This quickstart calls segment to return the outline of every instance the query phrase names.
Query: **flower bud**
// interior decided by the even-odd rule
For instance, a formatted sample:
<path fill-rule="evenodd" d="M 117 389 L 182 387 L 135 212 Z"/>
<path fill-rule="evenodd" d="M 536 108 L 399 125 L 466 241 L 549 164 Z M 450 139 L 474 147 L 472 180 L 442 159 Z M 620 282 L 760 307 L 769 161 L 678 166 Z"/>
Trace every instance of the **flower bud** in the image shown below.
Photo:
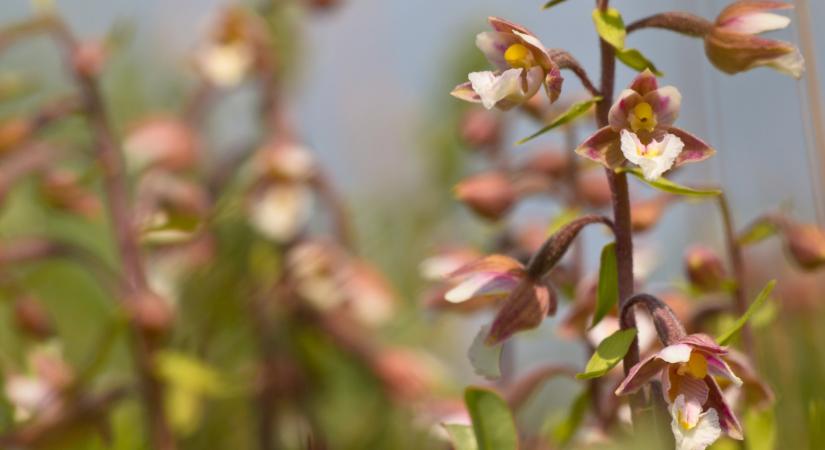
<path fill-rule="evenodd" d="M 576 187 L 581 198 L 589 205 L 594 208 L 602 208 L 610 205 L 612 197 L 608 179 L 602 170 L 596 169 L 590 169 L 581 173 L 577 178 L 576 183 Z"/>
<path fill-rule="evenodd" d="M 142 330 L 148 334 L 155 337 L 160 337 L 164 335 L 172 328 L 175 318 L 175 312 L 173 308 L 166 300 L 155 294 L 147 291 L 128 302 L 126 307 L 134 323 Z"/>
<path fill-rule="evenodd" d="M 570 156 L 566 153 L 562 151 L 554 149 L 548 149 L 536 153 L 527 160 L 524 165 L 524 170 L 545 175 L 554 178 L 558 178 L 564 175 L 570 169 L 571 165 Z"/>
<path fill-rule="evenodd" d="M 22 332 L 38 340 L 44 340 L 50 337 L 54 334 L 54 327 L 51 318 L 41 302 L 34 298 L 29 296 L 23 296 L 16 299 L 14 303 L 14 317 L 17 328 Z"/>
<path fill-rule="evenodd" d="M 93 218 L 99 216 L 102 206 L 97 196 L 79 183 L 78 176 L 69 170 L 51 170 L 43 176 L 40 185 L 40 191 L 45 201 L 53 207 L 88 218 Z"/>
<path fill-rule="evenodd" d="M 343 0 L 304 0 L 305 2 L 312 10 L 320 12 L 325 12 L 331 10 L 340 6 Z"/>
<path fill-rule="evenodd" d="M 643 232 L 648 230 L 657 224 L 661 218 L 665 209 L 671 201 L 672 197 L 668 195 L 662 195 L 651 199 L 635 202 L 631 206 L 631 224 L 633 232 Z"/>
<path fill-rule="evenodd" d="M 801 268 L 808 270 L 813 270 L 825 264 L 825 231 L 813 224 L 804 224 L 787 221 L 783 224 L 783 232 L 785 236 L 786 248 L 789 255 Z"/>
<path fill-rule="evenodd" d="M 495 317 L 485 342 L 486 345 L 494 345 L 505 340 L 517 332 L 538 327 L 547 316 L 555 313 L 557 302 L 556 294 L 552 289 L 536 281 L 529 279 L 525 279 L 513 290 Z"/>
<path fill-rule="evenodd" d="M 105 45 L 100 41 L 86 41 L 79 43 L 72 57 L 72 63 L 76 72 L 87 77 L 92 77 L 96 76 L 102 71 L 107 55 Z"/>
<path fill-rule="evenodd" d="M 422 354 L 409 350 L 397 348 L 381 350 L 373 359 L 372 363 L 373 369 L 378 377 L 384 384 L 393 398 L 400 401 L 414 401 L 430 391 L 436 380 L 433 364 Z"/>
<path fill-rule="evenodd" d="M 731 4 L 720 13 L 712 29 L 705 37 L 705 48 L 708 59 L 720 70 L 731 75 L 761 66 L 767 66 L 796 78 L 800 77 L 804 69 L 804 61 L 798 49 L 790 43 L 762 38 L 755 36 L 761 32 L 786 28 L 790 22 L 790 18 L 766 12 L 770 10 L 793 8 L 790 4 L 768 1 L 738 1 Z"/>
<path fill-rule="evenodd" d="M 476 148 L 490 147 L 495 145 L 501 140 L 501 121 L 498 115 L 494 112 L 483 109 L 473 108 L 467 111 L 462 118 L 460 125 L 460 131 L 462 139 L 469 147 Z"/>
<path fill-rule="evenodd" d="M 511 182 L 504 173 L 495 171 L 479 174 L 465 179 L 455 187 L 455 196 L 476 213 L 484 218 L 494 221 L 500 220 L 514 205 L 518 199 L 518 195 Z"/>
<path fill-rule="evenodd" d="M 686 273 L 688 278 L 693 285 L 702 290 L 710 292 L 719 290 L 723 285 L 726 279 L 726 272 L 723 262 L 715 252 L 709 248 L 699 245 L 695 245 L 687 249 L 684 257 Z"/>

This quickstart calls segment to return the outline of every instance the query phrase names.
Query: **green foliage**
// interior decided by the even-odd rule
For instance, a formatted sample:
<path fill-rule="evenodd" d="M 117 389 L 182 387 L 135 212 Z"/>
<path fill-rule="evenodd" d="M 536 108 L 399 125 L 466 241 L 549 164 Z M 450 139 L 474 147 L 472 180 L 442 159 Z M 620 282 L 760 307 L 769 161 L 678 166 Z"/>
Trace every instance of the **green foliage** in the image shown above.
<path fill-rule="evenodd" d="M 690 197 L 697 197 L 697 198 L 718 196 L 722 193 L 720 189 L 697 189 L 684 186 L 661 177 L 653 181 L 646 179 L 639 168 L 623 168 L 618 171 L 629 173 L 649 186 L 664 192 Z"/>
<path fill-rule="evenodd" d="M 489 326 L 485 325 L 480 330 L 474 339 L 468 352 L 469 359 L 474 369 L 477 374 L 489 379 L 497 379 L 501 377 L 500 361 L 503 344 L 500 343 L 492 346 L 487 346 L 484 342 L 489 332 Z"/>
<path fill-rule="evenodd" d="M 624 48 L 625 43 L 626 33 L 624 22 L 620 12 L 614 8 L 609 8 L 604 11 L 596 7 L 592 13 L 592 18 L 597 32 L 602 39 L 607 42 L 615 48 L 620 50 Z"/>
<path fill-rule="evenodd" d="M 616 306 L 618 302 L 618 267 L 615 249 L 615 242 L 611 242 L 603 247 L 601 254 L 600 261 L 599 277 L 597 291 L 597 302 L 591 326 L 592 327 L 598 324 L 610 310 Z"/>
<path fill-rule="evenodd" d="M 648 69 L 656 75 L 662 77 L 664 74 L 657 69 L 655 65 L 638 50 L 630 48 L 631 49 L 618 49 L 616 52 L 616 58 L 625 65 L 639 72 L 641 72 Z"/>
<path fill-rule="evenodd" d="M 444 427 L 448 433 L 452 444 L 453 444 L 454 450 L 478 450 L 478 446 L 472 426 L 457 424 L 444 424 Z"/>
<path fill-rule="evenodd" d="M 751 225 L 737 237 L 739 244 L 745 246 L 757 243 L 774 235 L 780 231 L 780 230 L 773 221 L 764 218 L 759 220 L 758 220 Z"/>
<path fill-rule="evenodd" d="M 760 410 L 751 409 L 745 414 L 743 422 L 746 439 L 744 443 L 747 450 L 772 450 L 776 449 L 776 423 L 773 409 Z"/>
<path fill-rule="evenodd" d="M 513 417 L 505 401 L 496 393 L 488 389 L 477 387 L 470 387 L 465 390 L 465 404 L 471 417 L 477 444 L 479 450 L 518 450 L 518 436 Z"/>
<path fill-rule="evenodd" d="M 587 364 L 584 372 L 576 375 L 577 379 L 589 379 L 601 377 L 618 364 L 623 358 L 629 349 L 631 344 L 636 336 L 637 331 L 634 327 L 626 330 L 619 330 L 615 332 L 600 343 Z"/>
<path fill-rule="evenodd" d="M 552 429 L 551 438 L 560 446 L 565 446 L 571 441 L 580 427 L 586 415 L 590 402 L 590 392 L 585 389 L 574 399 L 569 409 L 566 417 Z"/>
<path fill-rule="evenodd" d="M 568 0 L 551 0 L 547 2 L 542 6 L 542 10 L 547 10 Z"/>
<path fill-rule="evenodd" d="M 754 314 L 758 310 L 761 308 L 763 303 L 768 299 L 776 284 L 776 280 L 770 280 L 758 295 L 756 299 L 752 302 L 745 313 L 734 323 L 733 327 L 718 337 L 717 342 L 721 345 L 726 345 L 741 329 Z"/>
<path fill-rule="evenodd" d="M 516 142 L 517 145 L 523 144 L 558 127 L 572 122 L 586 113 L 597 103 L 602 99 L 597 96 L 574 104 L 566 111 L 557 117 L 549 124 L 533 134 Z"/>

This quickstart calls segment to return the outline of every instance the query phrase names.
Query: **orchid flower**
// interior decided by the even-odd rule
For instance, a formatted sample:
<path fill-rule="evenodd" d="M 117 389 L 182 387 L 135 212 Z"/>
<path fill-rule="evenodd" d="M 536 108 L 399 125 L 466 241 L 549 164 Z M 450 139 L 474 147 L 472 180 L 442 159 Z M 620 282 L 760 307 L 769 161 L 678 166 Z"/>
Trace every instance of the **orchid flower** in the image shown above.
<path fill-rule="evenodd" d="M 468 75 L 469 81 L 457 86 L 451 94 L 457 98 L 476 103 L 481 103 L 487 110 L 495 107 L 505 110 L 510 109 L 532 98 L 543 85 L 552 103 L 558 98 L 563 80 L 558 67 L 552 60 L 546 48 L 532 32 L 520 26 L 496 17 L 490 17 L 488 20 L 494 31 L 477 34 L 476 44 L 496 70 L 473 72 Z"/>
<path fill-rule="evenodd" d="M 629 87 L 621 92 L 609 112 L 609 125 L 598 130 L 584 141 L 576 151 L 580 155 L 614 169 L 621 167 L 628 162 L 639 166 L 647 179 L 655 180 L 668 170 L 686 163 L 702 161 L 716 152 L 700 139 L 672 125 L 679 114 L 681 99 L 679 91 L 673 86 L 658 87 L 657 80 L 651 71 L 647 70 L 638 75 Z"/>
<path fill-rule="evenodd" d="M 796 47 L 786 42 L 761 38 L 756 35 L 764 32 L 786 28 L 790 23 L 790 18 L 765 11 L 793 8 L 793 6 L 784 2 L 768 1 L 738 1 L 731 4 L 720 13 L 712 29 L 705 37 L 705 51 L 712 64 L 722 71 L 731 74 L 746 71 L 756 67 L 766 66 L 799 79 L 804 69 L 804 59 Z"/>
<path fill-rule="evenodd" d="M 713 408 L 704 411 L 687 408 L 685 396 L 680 394 L 671 406 L 670 410 L 672 418 L 671 428 L 675 438 L 676 450 L 703 450 L 715 442 L 721 435 L 721 430 L 718 413 Z"/>
<path fill-rule="evenodd" d="M 721 390 L 714 378 L 716 376 L 725 378 L 739 386 L 743 382 L 734 374 L 723 358 L 727 353 L 727 349 L 718 345 L 709 336 L 702 334 L 691 334 L 680 339 L 675 343 L 667 346 L 634 366 L 616 390 L 616 395 L 632 394 L 657 375 L 661 377 L 665 400 L 675 406 L 678 398 L 683 398 L 678 408 L 678 415 L 674 417 L 680 430 L 689 431 L 698 425 L 702 414 L 715 410 L 720 428 L 734 439 L 742 439 L 742 428 L 729 405 L 725 401 Z M 691 449 L 701 449 L 705 447 L 677 447 Z M 711 415 L 707 415 L 707 420 L 712 420 Z"/>

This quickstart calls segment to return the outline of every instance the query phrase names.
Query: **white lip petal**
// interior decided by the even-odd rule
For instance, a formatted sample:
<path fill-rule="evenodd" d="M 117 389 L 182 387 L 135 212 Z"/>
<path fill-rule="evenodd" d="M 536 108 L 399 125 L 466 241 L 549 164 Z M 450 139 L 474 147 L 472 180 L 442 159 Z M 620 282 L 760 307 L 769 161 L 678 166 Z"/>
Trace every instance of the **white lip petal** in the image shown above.
<path fill-rule="evenodd" d="M 665 135 L 660 142 L 655 140 L 646 145 L 642 144 L 637 135 L 626 130 L 621 130 L 621 151 L 627 160 L 637 165 L 641 168 L 645 178 L 652 181 L 657 179 L 674 165 L 676 159 L 684 147 L 684 144 L 679 137 L 671 134 Z"/>
<path fill-rule="evenodd" d="M 717 411 L 714 409 L 708 409 L 707 411 L 696 416 L 694 412 L 690 411 L 683 395 L 679 395 L 671 406 L 670 411 L 672 418 L 671 427 L 674 435 L 676 446 L 676 450 L 704 450 L 713 443 L 721 436 L 722 432 Z M 690 424 L 686 427 L 682 425 Z"/>
<path fill-rule="evenodd" d="M 509 46 L 517 42 L 517 39 L 510 33 L 489 31 L 480 33 L 476 36 L 476 45 L 479 49 L 493 66 L 500 70 L 506 70 L 510 67 L 504 58 L 504 54 Z"/>
<path fill-rule="evenodd" d="M 729 31 L 746 34 L 756 34 L 769 31 L 784 29 L 790 24 L 791 20 L 789 17 L 771 13 L 760 12 L 743 15 L 724 24 L 723 28 Z"/>
<path fill-rule="evenodd" d="M 522 95 L 520 75 L 522 69 L 509 69 L 498 75 L 490 71 L 473 72 L 468 75 L 470 81 L 473 89 L 480 97 L 483 105 L 487 109 L 492 109 L 500 101 L 510 96 L 518 96 Z"/>
<path fill-rule="evenodd" d="M 805 62 L 802 55 L 798 49 L 793 49 L 795 50 L 780 57 L 765 61 L 762 64 L 769 66 L 780 72 L 794 77 L 795 78 L 799 79 L 804 71 L 805 67 Z"/>

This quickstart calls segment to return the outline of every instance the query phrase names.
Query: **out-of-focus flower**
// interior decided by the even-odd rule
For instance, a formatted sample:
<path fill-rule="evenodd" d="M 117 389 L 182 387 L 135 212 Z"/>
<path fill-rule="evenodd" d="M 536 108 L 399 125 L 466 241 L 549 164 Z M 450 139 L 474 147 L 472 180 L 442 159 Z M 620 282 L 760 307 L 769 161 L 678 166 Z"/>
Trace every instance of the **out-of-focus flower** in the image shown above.
<path fill-rule="evenodd" d="M 791 22 L 790 18 L 768 12 L 767 11 L 793 8 L 791 4 L 773 1 L 737 1 L 725 8 L 718 16 L 712 29 L 705 37 L 705 51 L 712 64 L 722 71 L 731 74 L 749 70 L 756 67 L 766 66 L 799 79 L 804 69 L 804 60 L 798 49 L 790 43 L 781 41 L 761 38 L 755 35 L 768 31 L 786 28 Z"/>
<path fill-rule="evenodd" d="M 702 245 L 693 245 L 685 251 L 684 259 L 686 274 L 692 285 L 704 291 L 709 292 L 717 291 L 723 287 L 727 279 L 727 273 L 720 257 L 711 249 Z"/>
<path fill-rule="evenodd" d="M 815 224 L 809 224 L 793 222 L 789 220 L 783 220 L 781 225 L 785 239 L 786 249 L 789 256 L 803 269 L 812 270 L 825 265 L 825 232 Z"/>
<path fill-rule="evenodd" d="M 98 216 L 102 210 L 102 206 L 97 196 L 81 184 L 78 175 L 68 170 L 57 169 L 48 172 L 41 178 L 40 191 L 46 202 L 55 208 L 77 214 L 87 218 L 93 218 Z"/>
<path fill-rule="evenodd" d="M 675 438 L 676 450 L 703 450 L 715 442 L 722 434 L 717 411 L 713 409 L 703 411 L 687 407 L 684 395 L 679 395 L 671 405 L 670 412 L 672 417 L 671 428 Z"/>
<path fill-rule="evenodd" d="M 491 255 L 467 264 L 448 275 L 447 280 L 454 286 L 444 295 L 447 301 L 453 303 L 460 303 L 488 298 L 501 299 L 509 295 L 526 275 L 523 264 L 509 257 L 502 255 Z"/>
<path fill-rule="evenodd" d="M 157 170 L 145 174 L 141 179 L 137 189 L 135 212 L 135 220 L 144 242 L 155 244 L 175 244 L 192 239 L 200 229 L 209 212 L 209 198 L 202 186 L 168 172 Z"/>
<path fill-rule="evenodd" d="M 264 236 L 278 242 L 287 242 L 295 238 L 304 228 L 312 212 L 313 200 L 312 191 L 308 183 L 316 172 L 315 162 L 310 152 L 302 146 L 291 142 L 273 141 L 261 148 L 256 155 L 259 181 L 250 193 L 247 204 L 248 217 L 252 226 Z"/>
<path fill-rule="evenodd" d="M 741 388 L 737 389 L 735 383 L 731 383 L 727 378 L 717 378 L 717 381 L 725 394 L 725 398 L 730 399 L 729 404 L 743 404 L 749 407 L 754 407 L 762 409 L 768 408 L 774 403 L 775 397 L 773 391 L 767 383 L 758 375 L 748 359 L 744 354 L 734 350 L 730 350 L 725 359 L 731 368 L 742 380 Z"/>
<path fill-rule="evenodd" d="M 721 429 L 734 439 L 742 439 L 742 428 L 729 405 L 725 402 L 721 389 L 715 380 L 715 376 L 726 378 L 737 385 L 741 385 L 742 381 L 731 370 L 723 358 L 728 351 L 714 342 L 709 336 L 702 334 L 691 334 L 653 354 L 634 366 L 616 390 L 616 395 L 623 395 L 635 392 L 654 377 L 661 377 L 664 399 L 673 406 L 679 396 L 683 396 L 683 403 L 677 411 L 677 418 L 682 430 L 689 429 L 696 426 L 699 414 L 714 409 L 718 415 Z"/>
<path fill-rule="evenodd" d="M 128 133 L 124 141 L 124 149 L 129 165 L 139 170 L 157 166 L 169 171 L 177 171 L 190 169 L 197 163 L 199 155 L 199 142 L 194 132 L 189 126 L 179 119 L 167 116 L 153 116 L 145 119 L 134 125 Z"/>
<path fill-rule="evenodd" d="M 502 126 L 500 117 L 494 112 L 478 108 L 471 108 L 463 115 L 459 128 L 462 139 L 469 147 L 482 149 L 495 146 L 501 140 Z"/>
<path fill-rule="evenodd" d="M 70 386 L 74 379 L 73 371 L 64 361 L 58 348 L 51 346 L 42 346 L 34 349 L 29 355 L 29 374 L 10 374 L 5 377 L 4 393 L 14 408 L 14 413 L 16 421 L 23 421 L 42 413 L 51 408 L 58 407 L 63 401 L 63 394 Z"/>
<path fill-rule="evenodd" d="M 32 135 L 33 129 L 31 122 L 22 118 L 13 118 L 0 123 L 0 154 L 13 150 Z"/>
<path fill-rule="evenodd" d="M 129 300 L 126 304 L 126 308 L 132 317 L 132 321 L 140 327 L 144 331 L 151 335 L 160 337 L 166 334 L 172 327 L 176 316 L 174 307 L 169 301 L 150 291 L 146 291 Z"/>
<path fill-rule="evenodd" d="M 518 199 L 518 193 L 507 175 L 499 171 L 491 171 L 466 178 L 455 187 L 455 193 L 456 197 L 483 218 L 495 221 L 501 219 L 514 205 Z"/>
<path fill-rule="evenodd" d="M 671 195 L 661 195 L 643 201 L 635 202 L 631 205 L 631 224 L 633 232 L 643 232 L 649 230 L 659 222 L 666 208 L 671 202 L 673 198 Z"/>
<path fill-rule="evenodd" d="M 423 396 L 431 392 L 436 383 L 438 368 L 436 362 L 430 357 L 423 353 L 402 348 L 390 348 L 379 351 L 373 358 L 372 365 L 375 373 L 389 390 L 390 394 L 399 401 L 418 401 L 423 400 Z"/>
<path fill-rule="evenodd" d="M 213 31 L 211 40 L 203 47 L 198 50 L 195 59 L 200 72 L 212 83 L 221 87 L 232 87 L 238 85 L 247 75 L 255 62 L 255 47 L 252 38 L 250 18 L 239 8 L 228 8 L 221 16 Z"/>
<path fill-rule="evenodd" d="M 628 161 L 640 167 L 645 177 L 650 180 L 655 180 L 668 170 L 686 163 L 701 161 L 712 155 L 715 151 L 698 138 L 672 125 L 678 116 L 682 96 L 674 86 L 659 87 L 656 79 L 652 72 L 646 70 L 637 76 L 629 87 L 621 92 L 609 112 L 609 125 L 598 130 L 583 142 L 576 151 L 580 155 L 614 169 L 624 166 Z"/>
<path fill-rule="evenodd" d="M 524 170 L 545 175 L 549 177 L 556 178 L 564 176 L 571 167 L 571 163 L 569 154 L 560 150 L 554 149 L 545 149 L 534 154 L 526 160 L 523 166 Z"/>
<path fill-rule="evenodd" d="M 488 20 L 494 31 L 480 33 L 476 39 L 476 44 L 496 70 L 469 73 L 469 81 L 458 86 L 452 92 L 453 96 L 467 101 L 481 103 L 487 110 L 495 107 L 506 110 L 523 103 L 533 97 L 543 85 L 551 102 L 557 99 L 561 91 L 562 79 L 558 66 L 553 62 L 544 46 L 533 33 L 520 26 L 496 17 L 490 17 Z"/>

